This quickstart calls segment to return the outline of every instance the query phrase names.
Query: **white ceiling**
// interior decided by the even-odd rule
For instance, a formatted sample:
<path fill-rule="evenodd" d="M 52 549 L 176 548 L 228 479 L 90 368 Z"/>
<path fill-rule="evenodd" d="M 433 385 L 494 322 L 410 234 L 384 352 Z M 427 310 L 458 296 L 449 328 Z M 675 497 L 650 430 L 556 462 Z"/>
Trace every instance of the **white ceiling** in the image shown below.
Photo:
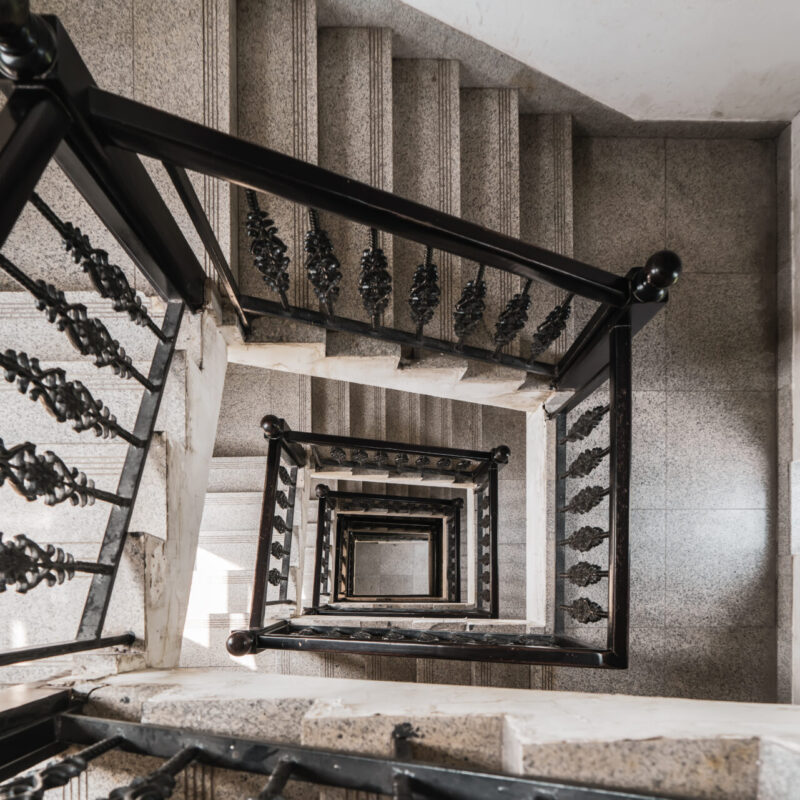
<path fill-rule="evenodd" d="M 408 0 L 404 2 L 623 113 L 638 120 L 790 120 L 800 109 L 800 0 Z"/>

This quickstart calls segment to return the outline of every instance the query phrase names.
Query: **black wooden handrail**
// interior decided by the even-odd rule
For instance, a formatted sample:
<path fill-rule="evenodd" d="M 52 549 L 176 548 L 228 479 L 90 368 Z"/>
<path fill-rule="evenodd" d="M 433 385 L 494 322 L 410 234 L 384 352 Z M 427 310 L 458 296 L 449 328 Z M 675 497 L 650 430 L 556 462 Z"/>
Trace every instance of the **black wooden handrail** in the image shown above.
<path fill-rule="evenodd" d="M 88 120 L 116 146 L 252 189 L 273 193 L 310 207 L 330 211 L 357 222 L 529 279 L 546 282 L 590 299 L 616 306 L 624 305 L 630 296 L 626 279 L 571 258 L 548 251 L 465 220 L 343 176 L 318 166 L 93 87 L 87 94 Z"/>

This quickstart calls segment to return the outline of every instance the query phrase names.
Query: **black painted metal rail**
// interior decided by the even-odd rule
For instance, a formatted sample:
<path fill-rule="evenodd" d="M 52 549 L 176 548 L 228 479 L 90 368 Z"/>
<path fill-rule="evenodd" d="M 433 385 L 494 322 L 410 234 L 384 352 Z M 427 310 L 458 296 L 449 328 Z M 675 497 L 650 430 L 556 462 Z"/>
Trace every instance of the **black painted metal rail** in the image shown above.
<path fill-rule="evenodd" d="M 39 799 L 45 791 L 67 785 L 72 778 L 92 774 L 94 760 L 117 749 L 164 760 L 149 774 L 136 777 L 129 786 L 116 788 L 111 796 L 127 796 L 126 792 L 167 800 L 175 789 L 177 776 L 192 762 L 223 769 L 265 776 L 265 783 L 260 798 L 279 798 L 287 783 L 294 781 L 387 796 L 400 800 L 415 797 L 445 797 L 461 800 L 499 796 L 515 800 L 539 798 L 550 800 L 656 800 L 655 796 L 528 777 L 438 765 L 415 760 L 411 723 L 396 725 L 392 738 L 394 757 L 379 757 L 242 737 L 191 731 L 186 729 L 87 716 L 67 711 L 70 701 L 68 692 L 55 692 L 11 708 L 0 708 L 0 745 L 14 741 L 14 747 L 0 747 L 0 779 L 10 779 L 0 785 L 0 798 L 7 800 L 22 796 Z M 36 758 L 56 755 L 72 745 L 82 747 L 75 755 L 61 758 L 24 776 L 20 774 L 26 767 L 37 763 Z M 31 727 L 27 716 L 35 707 L 41 715 L 42 725 Z"/>

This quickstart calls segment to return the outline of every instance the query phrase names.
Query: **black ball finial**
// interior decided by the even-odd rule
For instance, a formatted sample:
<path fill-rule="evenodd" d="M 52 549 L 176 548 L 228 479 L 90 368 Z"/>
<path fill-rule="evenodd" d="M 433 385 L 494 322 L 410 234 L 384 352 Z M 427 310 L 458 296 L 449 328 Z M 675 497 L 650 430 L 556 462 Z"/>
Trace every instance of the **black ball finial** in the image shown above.
<path fill-rule="evenodd" d="M 228 638 L 226 644 L 226 649 L 230 655 L 240 657 L 249 654 L 253 651 L 253 647 L 255 643 L 255 635 L 249 631 L 242 630 L 232 632 Z"/>
<path fill-rule="evenodd" d="M 273 415 L 266 415 L 261 422 L 261 426 L 265 434 L 265 438 L 272 439 L 280 438 L 283 434 L 285 429 L 285 422 L 284 420 Z"/>
<path fill-rule="evenodd" d="M 459 497 L 454 499 L 454 506 L 459 509 L 462 509 L 464 506 L 464 499 L 461 497 Z"/>
<path fill-rule="evenodd" d="M 20 0 L 4 4 L 0 16 L 0 75 L 15 80 L 28 80 L 46 75 L 54 65 L 57 57 L 55 33 L 42 17 L 30 13 L 29 3 Z"/>
<path fill-rule="evenodd" d="M 320 499 L 329 495 L 330 490 L 328 486 L 324 484 L 318 484 L 315 490 L 316 497 Z"/>
<path fill-rule="evenodd" d="M 676 283 L 681 273 L 682 267 L 681 261 L 677 254 L 668 250 L 662 250 L 652 255 L 634 279 L 632 288 L 634 297 L 641 302 L 659 302 L 665 300 L 669 288 Z"/>
<path fill-rule="evenodd" d="M 493 448 L 491 452 L 491 456 L 493 461 L 498 464 L 507 464 L 510 456 L 510 448 L 505 445 L 500 445 L 500 446 Z"/>

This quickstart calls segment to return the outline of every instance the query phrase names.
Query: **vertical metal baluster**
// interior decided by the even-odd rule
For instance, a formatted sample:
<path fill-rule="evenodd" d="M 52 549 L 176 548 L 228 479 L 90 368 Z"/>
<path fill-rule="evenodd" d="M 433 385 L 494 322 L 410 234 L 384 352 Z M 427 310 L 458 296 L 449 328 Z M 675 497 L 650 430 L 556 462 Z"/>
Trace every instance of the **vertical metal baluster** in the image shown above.
<path fill-rule="evenodd" d="M 283 561 L 281 567 L 281 573 L 283 581 L 281 585 L 279 599 L 284 601 L 288 599 L 288 593 L 289 575 L 291 559 L 291 552 L 293 537 L 293 523 L 296 493 L 297 467 L 292 467 L 290 471 L 290 483 L 288 487 L 288 507 L 286 511 L 286 524 L 287 530 L 284 536 L 283 548 L 284 550 Z M 299 596 L 296 598 L 299 603 Z"/>
<path fill-rule="evenodd" d="M 423 336 L 423 328 L 431 320 L 440 301 L 441 293 L 438 281 L 438 267 L 433 262 L 433 249 L 427 246 L 424 262 L 417 267 L 413 278 L 409 301 L 410 312 L 412 320 L 416 325 L 416 336 L 420 341 Z"/>
<path fill-rule="evenodd" d="M 484 277 L 485 271 L 485 265 L 479 265 L 477 276 L 465 285 L 460 298 L 456 305 L 453 315 L 454 323 L 454 331 L 457 338 L 457 345 L 459 349 L 463 346 L 463 340 L 474 331 L 483 317 L 485 309 L 485 300 L 487 289 Z"/>
<path fill-rule="evenodd" d="M 290 260 L 286 255 L 287 246 L 277 235 L 277 228 L 267 212 L 259 207 L 256 193 L 249 189 L 245 191 L 248 210 L 246 221 L 246 229 L 250 242 L 250 251 L 254 258 L 254 266 L 261 274 L 264 281 L 270 289 L 278 293 L 283 308 L 288 311 L 290 307 L 287 295 L 290 279 L 288 271 Z"/>
<path fill-rule="evenodd" d="M 314 209 L 309 209 L 310 230 L 306 233 L 304 247 L 307 254 L 306 267 L 308 278 L 326 314 L 331 318 L 334 314 L 334 302 L 338 296 L 340 291 L 339 285 L 342 278 L 339 262 L 333 252 L 333 248 L 327 233 L 320 226 L 318 212 Z"/>
<path fill-rule="evenodd" d="M 295 763 L 290 757 L 284 756 L 278 762 L 263 790 L 256 797 L 249 800 L 280 800 L 281 793 L 291 776 Z"/>
<path fill-rule="evenodd" d="M 358 288 L 361 295 L 363 304 L 370 317 L 373 329 L 377 329 L 382 323 L 383 314 L 388 304 L 392 289 L 392 281 L 386 257 L 378 242 L 378 232 L 375 228 L 371 228 L 369 246 L 363 251 L 361 259 L 361 269 Z"/>
<path fill-rule="evenodd" d="M 495 345 L 493 357 L 497 358 L 504 347 L 512 342 L 524 327 L 528 320 L 528 313 L 531 303 L 529 293 L 532 281 L 528 278 L 521 293 L 515 294 L 509 301 L 506 307 L 501 314 L 495 326 L 496 330 L 493 340 Z"/>

